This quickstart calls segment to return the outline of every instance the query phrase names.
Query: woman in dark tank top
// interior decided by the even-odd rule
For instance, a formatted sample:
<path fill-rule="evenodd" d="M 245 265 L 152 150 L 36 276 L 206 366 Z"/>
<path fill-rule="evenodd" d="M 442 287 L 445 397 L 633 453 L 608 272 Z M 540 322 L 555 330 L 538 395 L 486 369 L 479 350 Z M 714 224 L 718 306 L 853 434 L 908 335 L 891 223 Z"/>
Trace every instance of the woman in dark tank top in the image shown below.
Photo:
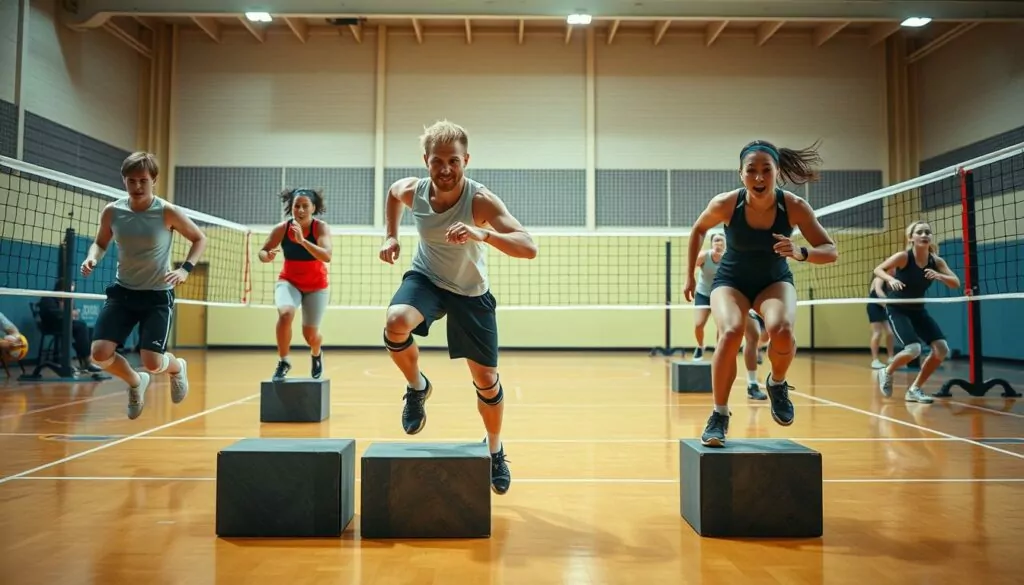
<path fill-rule="evenodd" d="M 888 302 L 886 306 L 886 313 L 893 332 L 903 348 L 889 363 L 886 367 L 878 370 L 878 380 L 881 393 L 887 397 L 892 396 L 893 373 L 922 354 L 922 345 L 930 345 L 931 351 L 905 395 L 905 400 L 911 402 L 932 403 L 933 399 L 921 391 L 922 387 L 945 358 L 949 349 L 943 333 L 937 322 L 929 315 L 924 302 L 898 303 Z M 895 253 L 875 268 L 874 275 L 886 282 L 887 298 L 896 300 L 913 299 L 922 299 L 933 281 L 938 281 L 950 288 L 959 288 L 960 280 L 938 254 L 938 250 L 932 239 L 933 233 L 929 224 L 923 221 L 916 221 L 907 227 L 906 232 L 909 248 Z"/>
<path fill-rule="evenodd" d="M 713 411 L 701 439 L 705 446 L 723 447 L 729 420 L 728 399 L 737 371 L 735 357 L 744 338 L 744 328 L 748 312 L 752 308 L 763 317 L 769 336 L 769 360 L 773 369 L 766 381 L 773 419 L 783 427 L 792 424 L 794 416 L 786 375 L 796 349 L 793 331 L 796 313 L 796 292 L 792 273 L 788 265 L 789 258 L 819 264 L 835 262 L 837 255 L 836 247 L 806 201 L 779 187 L 788 182 L 803 184 L 818 177 L 814 166 L 822 162 L 814 147 L 802 150 L 779 148 L 765 141 L 753 141 L 741 149 L 739 174 L 743 187 L 714 197 L 695 222 L 689 239 L 687 280 L 684 292 L 688 301 L 692 299 L 696 283 L 692 276 L 696 260 L 708 230 L 720 224 L 725 224 L 727 247 L 712 287 L 711 308 L 720 336 L 712 361 Z M 798 246 L 789 238 L 798 227 L 809 246 Z"/>

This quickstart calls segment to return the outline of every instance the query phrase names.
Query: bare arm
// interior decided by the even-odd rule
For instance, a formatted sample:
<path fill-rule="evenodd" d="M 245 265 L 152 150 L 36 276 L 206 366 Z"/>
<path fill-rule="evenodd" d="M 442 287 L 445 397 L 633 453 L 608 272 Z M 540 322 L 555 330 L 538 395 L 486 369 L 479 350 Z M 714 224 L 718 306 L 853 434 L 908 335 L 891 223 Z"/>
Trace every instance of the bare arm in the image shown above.
<path fill-rule="evenodd" d="M 300 239 L 300 244 L 318 260 L 325 262 L 331 262 L 332 256 L 333 244 L 332 246 L 330 227 L 325 223 L 321 221 L 314 224 L 321 226 L 317 239 L 320 244 L 314 244 L 304 238 Z M 294 228 L 297 224 L 292 224 Z"/>
<path fill-rule="evenodd" d="M 731 211 L 735 204 L 735 197 L 738 191 L 733 191 L 714 196 L 705 209 L 698 217 L 692 227 L 691 233 L 688 239 L 687 276 L 688 280 L 692 279 L 707 232 L 713 227 L 727 222 L 731 217 Z"/>
<path fill-rule="evenodd" d="M 815 264 L 827 264 L 835 262 L 838 257 L 838 251 L 834 242 L 818 220 L 812 207 L 804 200 L 796 196 L 787 193 L 789 215 L 792 221 L 798 228 L 803 236 L 812 247 L 807 250 L 807 257 L 798 259 Z"/>
<path fill-rule="evenodd" d="M 474 220 L 483 232 L 481 240 L 489 244 L 501 252 L 511 257 L 527 259 L 534 259 L 538 253 L 538 247 L 532 237 L 520 223 L 508 210 L 504 203 L 495 195 L 487 191 L 483 191 L 474 195 L 473 204 L 473 214 Z M 482 228 L 488 225 L 491 229 Z"/>
<path fill-rule="evenodd" d="M 401 218 L 405 207 L 412 207 L 414 193 L 418 178 L 414 177 L 408 177 L 397 181 L 392 185 L 387 194 L 385 206 L 385 225 L 387 238 L 397 238 Z"/>
<path fill-rule="evenodd" d="M 277 253 L 277 248 L 281 245 L 285 232 L 286 222 L 281 222 L 273 228 L 271 232 L 267 237 L 262 247 L 258 253 L 258 258 L 261 262 L 266 263 L 273 260 Z"/>
<path fill-rule="evenodd" d="M 887 296 L 884 290 L 884 281 L 876 276 L 876 277 L 872 279 L 871 286 L 872 289 L 876 294 L 879 298 L 884 298 Z"/>
<path fill-rule="evenodd" d="M 894 290 L 898 290 L 902 289 L 902 283 L 890 273 L 896 269 L 904 268 L 906 265 L 907 256 L 906 252 L 902 251 L 894 254 L 877 266 L 873 271 L 875 276 L 887 283 Z"/>
<path fill-rule="evenodd" d="M 113 213 L 113 208 L 108 204 L 101 213 L 99 227 L 95 238 L 89 249 L 87 256 L 86 261 L 92 261 L 93 266 L 101 261 L 105 254 L 113 237 L 112 225 Z"/>
<path fill-rule="evenodd" d="M 174 205 L 168 204 L 165 208 L 165 219 L 169 227 L 179 233 L 193 244 L 191 247 L 185 261 L 194 266 L 200 259 L 205 249 L 207 242 L 205 234 L 200 229 L 181 209 Z"/>
<path fill-rule="evenodd" d="M 935 279 L 943 283 L 948 287 L 952 289 L 960 287 L 961 283 L 959 277 L 953 272 L 945 261 L 936 255 L 934 256 L 938 270 Z M 928 276 L 929 271 L 926 271 L 926 276 Z"/>

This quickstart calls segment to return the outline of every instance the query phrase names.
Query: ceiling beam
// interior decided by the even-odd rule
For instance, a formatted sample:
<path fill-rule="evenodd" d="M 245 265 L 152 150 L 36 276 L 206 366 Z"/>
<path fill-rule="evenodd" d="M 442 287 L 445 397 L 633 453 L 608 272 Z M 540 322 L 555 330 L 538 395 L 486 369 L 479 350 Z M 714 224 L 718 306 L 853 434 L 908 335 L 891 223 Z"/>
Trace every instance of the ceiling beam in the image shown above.
<path fill-rule="evenodd" d="M 918 61 L 967 32 L 976 27 L 980 23 L 974 22 L 965 22 L 959 24 L 952 29 L 937 37 L 910 53 L 907 58 L 907 63 L 910 64 Z"/>
<path fill-rule="evenodd" d="M 112 19 L 103 24 L 103 29 L 126 44 L 134 50 L 148 59 L 152 59 L 151 49 L 134 36 L 129 33 L 119 26 Z"/>
<path fill-rule="evenodd" d="M 205 17 L 193 16 L 192 18 L 193 22 L 211 38 L 214 42 L 219 43 L 221 42 L 221 31 L 220 26 L 216 19 L 211 17 Z"/>
<path fill-rule="evenodd" d="M 867 37 L 868 46 L 873 46 L 881 42 L 902 28 L 899 22 L 892 23 L 880 23 L 873 26 L 869 30 Z"/>
<path fill-rule="evenodd" d="M 730 21 L 720 21 L 708 23 L 705 30 L 705 43 L 706 47 L 711 47 L 712 45 L 726 28 L 729 22 Z"/>
<path fill-rule="evenodd" d="M 255 23 L 250 21 L 244 16 L 239 16 L 238 19 L 254 38 L 260 43 L 264 43 L 266 33 L 263 27 Z"/>
<path fill-rule="evenodd" d="M 785 21 L 768 21 L 770 22 L 765 22 L 758 26 L 756 30 L 756 43 L 758 47 L 762 46 L 784 25 Z"/>
<path fill-rule="evenodd" d="M 412 24 L 417 41 L 418 45 L 423 43 L 423 30 L 422 26 L 417 18 L 412 18 Z"/>
<path fill-rule="evenodd" d="M 668 30 L 671 24 L 671 20 L 662 21 L 655 25 L 654 36 L 654 44 L 655 46 L 659 45 L 661 41 L 664 37 Z"/>
<path fill-rule="evenodd" d="M 472 44 L 472 35 L 471 22 L 469 18 L 466 18 L 464 22 L 465 26 L 466 44 Z"/>
<path fill-rule="evenodd" d="M 305 19 L 295 18 L 284 18 L 285 23 L 301 43 L 306 43 L 308 39 L 308 23 Z"/>
<path fill-rule="evenodd" d="M 610 27 L 607 39 L 607 44 L 611 45 L 615 37 L 620 25 L 621 20 L 617 19 L 612 22 Z"/>
<path fill-rule="evenodd" d="M 158 24 L 156 20 L 150 17 L 133 16 L 134 20 L 140 25 L 150 30 L 151 31 L 155 31 Z"/>
<path fill-rule="evenodd" d="M 815 47 L 820 47 L 851 23 L 847 22 L 824 23 L 813 30 L 812 37 L 813 43 Z"/>
<path fill-rule="evenodd" d="M 568 45 L 571 39 L 572 34 L 574 26 L 570 24 L 566 24 L 566 28 L 564 42 L 565 45 Z"/>
<path fill-rule="evenodd" d="M 518 24 L 518 44 L 522 45 L 524 41 L 525 33 L 525 19 L 519 19 Z"/>
<path fill-rule="evenodd" d="M 347 25 L 357 43 L 362 44 L 362 24 L 360 23 L 358 24 L 353 24 Z"/>

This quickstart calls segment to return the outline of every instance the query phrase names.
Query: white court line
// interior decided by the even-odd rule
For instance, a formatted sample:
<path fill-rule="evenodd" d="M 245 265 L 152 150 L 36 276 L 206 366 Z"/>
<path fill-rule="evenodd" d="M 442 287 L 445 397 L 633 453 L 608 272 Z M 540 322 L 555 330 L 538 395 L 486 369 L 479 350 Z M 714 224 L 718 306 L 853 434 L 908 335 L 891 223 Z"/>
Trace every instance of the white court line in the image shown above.
<path fill-rule="evenodd" d="M 1024 483 L 1024 478 L 846 478 L 842 479 L 824 479 L 822 483 L 890 483 L 894 484 L 909 483 Z M 679 484 L 679 479 L 653 478 L 526 478 L 524 479 L 514 479 L 512 483 L 523 484 Z M 128 476 L 33 476 L 15 478 L 20 481 L 181 481 L 204 482 L 216 481 L 216 477 L 150 477 Z M 356 483 L 361 480 L 356 478 Z"/>
<path fill-rule="evenodd" d="M 0 420 L 22 417 L 30 415 L 54 410 L 74 405 L 92 402 L 105 399 L 116 396 L 124 396 L 124 393 L 118 392 L 107 394 L 59 404 L 37 409 L 30 410 L 20 413 L 13 413 L 0 416 Z"/>
<path fill-rule="evenodd" d="M 126 437 L 77 453 L 56 461 L 39 466 L 17 474 L 0 478 L 0 484 L 46 469 L 53 467 L 134 439 L 148 435 L 206 415 L 241 403 L 260 394 L 257 393 L 238 400 L 191 415 Z"/>
<path fill-rule="evenodd" d="M 964 407 L 983 411 L 992 414 L 1020 418 L 1024 418 L 1024 414 L 997 410 L 995 409 L 957 401 L 949 401 L 948 404 L 953 404 Z"/>
<path fill-rule="evenodd" d="M 506 402 L 511 408 L 556 408 L 577 410 L 591 408 L 597 409 L 610 408 L 641 408 L 661 407 L 711 409 L 708 404 L 638 403 L 591 403 L 587 404 L 569 403 L 528 403 Z M 396 407 L 396 402 L 331 402 L 331 407 Z M 429 407 L 442 407 L 461 408 L 472 404 L 468 401 L 454 403 L 429 403 Z M 768 404 L 762 400 L 756 403 L 738 404 L 730 406 L 731 408 L 754 407 L 768 408 Z M 794 406 L 803 408 L 824 407 L 833 407 L 833 405 L 810 402 L 808 403 L 795 403 Z M 258 406 L 259 402 L 247 402 L 248 405 Z"/>
<path fill-rule="evenodd" d="M 829 400 L 808 395 L 801 392 L 791 391 L 791 393 L 822 402 L 832 404 L 841 408 L 879 419 L 887 421 L 952 439 L 964 442 L 1017 458 L 1024 459 L 1024 454 L 1005 450 L 967 438 L 961 437 L 905 421 L 882 415 Z"/>

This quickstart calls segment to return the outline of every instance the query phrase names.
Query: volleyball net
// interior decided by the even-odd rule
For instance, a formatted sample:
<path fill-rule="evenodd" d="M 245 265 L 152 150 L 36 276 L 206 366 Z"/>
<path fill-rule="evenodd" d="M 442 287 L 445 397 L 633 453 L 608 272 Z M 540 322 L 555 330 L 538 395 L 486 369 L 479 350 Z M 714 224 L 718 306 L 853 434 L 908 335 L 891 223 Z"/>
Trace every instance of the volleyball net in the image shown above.
<path fill-rule="evenodd" d="M 956 321 L 970 328 L 969 300 L 1004 302 L 986 310 L 987 329 L 1011 331 L 1024 326 L 1024 144 L 1018 144 L 891 186 L 828 205 L 817 204 L 814 185 L 804 193 L 841 252 L 837 263 L 821 266 L 791 260 L 800 306 L 847 305 L 863 313 L 868 293 L 874 267 L 907 245 L 905 229 L 916 220 L 930 223 L 939 252 L 964 285 L 957 290 L 932 285 L 924 301 L 933 305 L 940 322 Z M 673 315 L 694 309 L 683 297 L 689 226 L 676 229 L 621 232 L 602 230 L 533 230 L 541 254 L 529 261 L 508 257 L 492 249 L 487 250 L 491 289 L 498 301 L 498 311 L 665 311 L 666 328 Z M 125 192 L 7 158 L 0 158 L 0 312 L 48 296 L 72 297 L 86 301 L 102 301 L 104 288 L 115 280 L 117 249 L 113 243 L 92 277 L 84 278 L 77 271 L 95 236 L 102 208 Z M 284 262 L 281 254 L 267 264 L 257 259 L 271 226 L 242 225 L 195 211 L 185 210 L 209 239 L 205 254 L 188 281 L 176 290 L 178 303 L 274 309 L 274 287 Z M 407 209 L 400 228 L 401 254 L 395 265 L 383 264 L 377 255 L 383 240 L 383 227 L 349 228 L 332 224 L 334 254 L 329 269 L 331 310 L 384 311 L 412 260 L 419 242 Z M 241 184 L 221 194 L 240 207 L 267 200 L 271 193 L 246 193 Z M 175 233 L 173 263 L 184 261 L 191 243 Z M 713 193 L 694 193 L 693 197 L 705 202 Z M 76 289 L 59 280 L 68 276 Z M 799 232 L 793 239 L 807 244 Z"/>

